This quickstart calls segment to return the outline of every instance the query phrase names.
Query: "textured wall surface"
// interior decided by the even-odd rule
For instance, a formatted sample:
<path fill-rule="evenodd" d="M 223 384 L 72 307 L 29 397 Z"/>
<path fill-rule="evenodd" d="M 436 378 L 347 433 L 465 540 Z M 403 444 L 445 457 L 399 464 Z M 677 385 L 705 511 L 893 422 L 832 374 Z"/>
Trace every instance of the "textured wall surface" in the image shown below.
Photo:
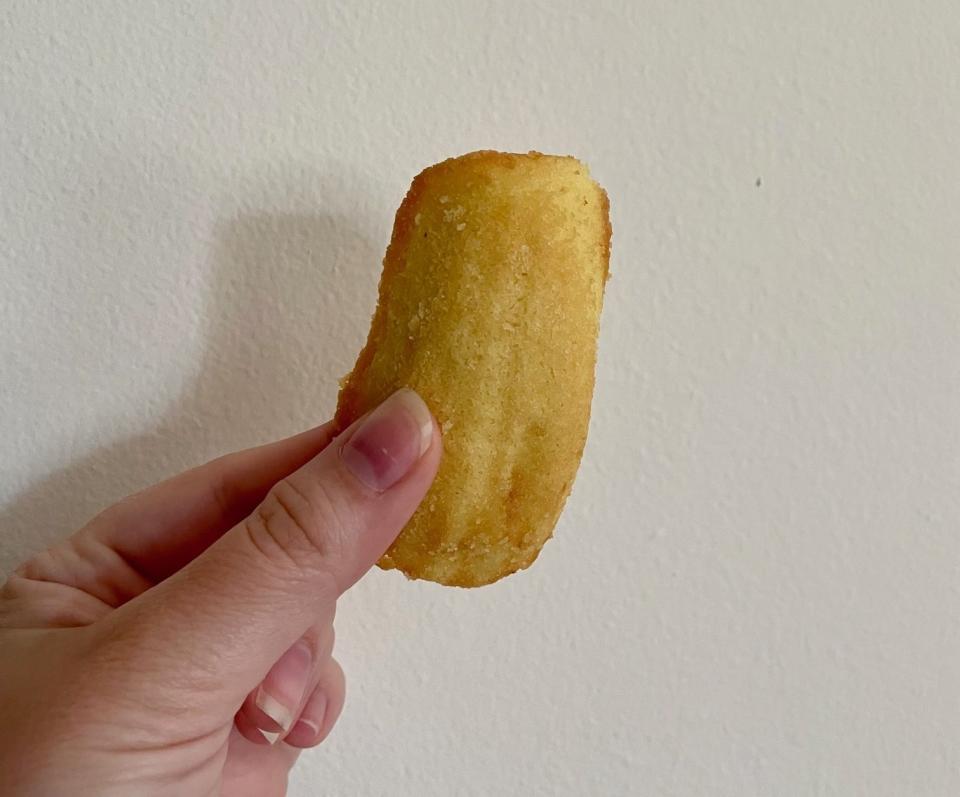
<path fill-rule="evenodd" d="M 221 452 L 291 433 L 324 419 L 366 333 L 393 213 L 414 173 L 433 161 L 480 147 L 574 153 L 587 161 L 612 198 L 614 255 L 602 333 L 594 418 L 584 463 L 556 536 L 532 570 L 478 591 L 452 591 L 376 570 L 342 601 L 337 651 L 350 681 L 347 710 L 327 745 L 305 755 L 293 778 L 293 795 L 951 795 L 960 793 L 960 53 L 960 15 L 954 2 L 576 2 L 69 2 L 6 2 L 0 12 L 0 561 L 4 569 L 131 490 Z"/>

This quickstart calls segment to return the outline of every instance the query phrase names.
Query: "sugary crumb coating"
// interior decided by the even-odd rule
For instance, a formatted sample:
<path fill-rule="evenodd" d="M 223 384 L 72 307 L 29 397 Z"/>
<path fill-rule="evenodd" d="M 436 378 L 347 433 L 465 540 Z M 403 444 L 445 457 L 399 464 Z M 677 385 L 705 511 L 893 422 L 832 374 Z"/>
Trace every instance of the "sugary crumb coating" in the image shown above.
<path fill-rule="evenodd" d="M 576 473 L 586 438 L 593 389 L 598 327 L 609 260 L 610 226 L 606 193 L 589 177 L 587 168 L 573 157 L 482 151 L 432 165 L 416 177 L 398 212 L 383 266 L 378 303 L 367 343 L 340 393 L 335 421 L 342 429 L 403 385 L 415 389 L 431 408 L 443 431 L 443 456 L 436 481 L 419 508 L 379 565 L 446 585 L 480 586 L 531 565 L 553 530 Z"/>

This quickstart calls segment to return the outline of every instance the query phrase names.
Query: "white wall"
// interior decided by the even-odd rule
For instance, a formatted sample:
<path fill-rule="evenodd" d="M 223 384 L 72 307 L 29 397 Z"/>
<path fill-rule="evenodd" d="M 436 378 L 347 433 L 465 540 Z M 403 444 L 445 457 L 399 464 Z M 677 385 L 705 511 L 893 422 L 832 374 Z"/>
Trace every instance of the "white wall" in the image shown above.
<path fill-rule="evenodd" d="M 573 153 L 588 161 L 611 197 L 615 235 L 591 436 L 576 488 L 553 541 L 532 570 L 480 591 L 456 591 L 376 571 L 344 600 L 338 619 L 338 651 L 350 679 L 347 710 L 329 743 L 304 757 L 291 790 L 294 795 L 946 795 L 960 792 L 960 14 L 954 2 L 407 2 L 23 2 L 0 9 L 0 547 L 5 568 L 128 491 L 214 454 L 297 431 L 330 415 L 337 385 L 365 336 L 392 214 L 413 175 L 430 162 L 479 147 Z"/>

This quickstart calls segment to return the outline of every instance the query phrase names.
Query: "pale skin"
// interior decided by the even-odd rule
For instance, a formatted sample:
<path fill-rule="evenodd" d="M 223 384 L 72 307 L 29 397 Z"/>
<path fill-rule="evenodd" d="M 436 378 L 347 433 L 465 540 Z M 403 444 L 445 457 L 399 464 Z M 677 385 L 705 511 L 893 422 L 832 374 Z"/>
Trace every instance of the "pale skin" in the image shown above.
<path fill-rule="evenodd" d="M 273 444 L 228 455 L 147 489 L 106 510 L 74 535 L 21 565 L 0 590 L 0 793 L 7 795 L 144 795 L 272 797 L 285 794 L 288 773 L 302 749 L 320 744 L 335 724 L 344 702 L 344 675 L 333 657 L 335 601 L 381 557 L 425 495 L 441 458 L 440 432 L 423 402 L 412 391 L 401 391 L 336 437 L 328 424 Z"/>

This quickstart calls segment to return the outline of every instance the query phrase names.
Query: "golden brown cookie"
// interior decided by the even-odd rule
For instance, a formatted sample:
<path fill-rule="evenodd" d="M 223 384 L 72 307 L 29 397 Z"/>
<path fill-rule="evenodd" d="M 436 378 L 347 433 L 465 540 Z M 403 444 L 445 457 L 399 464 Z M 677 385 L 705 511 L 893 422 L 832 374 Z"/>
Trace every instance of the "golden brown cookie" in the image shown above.
<path fill-rule="evenodd" d="M 568 157 L 483 151 L 444 161 L 418 174 L 397 213 L 392 238 L 385 256 L 377 306 L 367 342 L 340 393 L 335 421 L 342 429 L 404 385 L 418 391 L 432 410 L 443 432 L 443 455 L 437 478 L 424 501 L 379 565 L 399 569 L 409 576 L 457 586 L 485 585 L 532 563 L 553 530 L 576 473 L 586 438 L 593 389 L 598 327 L 609 260 L 610 229 L 607 197 L 578 160 Z"/>

